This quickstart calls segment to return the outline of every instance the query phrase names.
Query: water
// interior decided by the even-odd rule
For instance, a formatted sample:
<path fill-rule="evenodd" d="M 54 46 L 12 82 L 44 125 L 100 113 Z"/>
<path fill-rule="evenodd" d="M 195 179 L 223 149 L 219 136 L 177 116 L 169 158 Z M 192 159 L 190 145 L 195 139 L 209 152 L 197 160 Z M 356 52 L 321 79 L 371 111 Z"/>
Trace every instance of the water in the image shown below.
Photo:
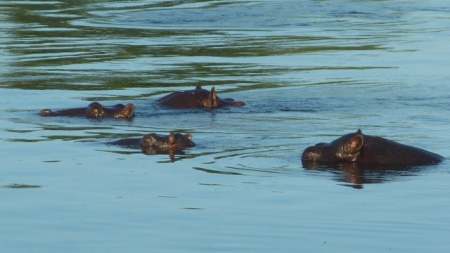
<path fill-rule="evenodd" d="M 328 141 L 359 128 L 366 134 L 377 135 L 424 148 L 449 158 L 450 88 L 448 84 L 450 8 L 446 0 L 416 1 L 337 0 L 333 1 L 153 1 L 149 0 L 129 1 L 19 1 L 1 0 L 0 5 L 0 141 L 1 167 L 0 244 L 3 252 L 290 252 L 299 250 L 313 252 L 448 252 L 450 231 L 449 173 L 447 161 L 437 166 L 424 166 L 405 171 L 367 172 L 363 174 L 328 169 L 307 171 L 300 166 L 299 156 L 305 147 L 318 142 Z M 199 83 L 208 88 L 214 85 L 222 96 L 246 101 L 247 107 L 218 110 L 212 113 L 196 110 L 175 111 L 156 107 L 155 100 L 170 91 L 190 88 Z M 192 133 L 197 146 L 172 162 L 164 155 L 146 156 L 137 151 L 105 145 L 110 141 L 125 137 L 137 137 L 149 132 L 166 133 L 175 130 Z M 62 108 L 87 105 L 91 100 L 108 104 L 134 102 L 138 109 L 137 118 L 131 122 L 105 120 L 101 122 L 72 118 L 41 118 L 35 114 L 42 108 Z"/>

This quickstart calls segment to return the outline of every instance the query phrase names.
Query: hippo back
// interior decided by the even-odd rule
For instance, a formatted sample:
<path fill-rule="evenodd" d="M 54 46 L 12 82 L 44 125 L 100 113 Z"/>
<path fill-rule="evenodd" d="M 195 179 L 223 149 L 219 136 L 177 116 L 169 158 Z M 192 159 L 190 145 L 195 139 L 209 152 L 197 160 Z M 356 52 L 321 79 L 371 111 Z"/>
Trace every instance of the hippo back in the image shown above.
<path fill-rule="evenodd" d="M 364 135 L 365 142 L 358 160 L 359 163 L 368 164 L 391 165 L 419 165 L 436 164 L 442 161 L 443 157 L 435 153 L 411 146 L 402 144 L 397 142 L 374 136 Z"/>
<path fill-rule="evenodd" d="M 209 92 L 205 90 L 201 89 L 202 90 L 194 90 L 188 91 L 174 92 L 170 94 L 159 99 L 159 103 L 164 106 L 172 107 L 177 108 L 193 108 L 202 107 L 202 102 L 201 104 L 202 99 L 206 99 L 208 96 Z"/>

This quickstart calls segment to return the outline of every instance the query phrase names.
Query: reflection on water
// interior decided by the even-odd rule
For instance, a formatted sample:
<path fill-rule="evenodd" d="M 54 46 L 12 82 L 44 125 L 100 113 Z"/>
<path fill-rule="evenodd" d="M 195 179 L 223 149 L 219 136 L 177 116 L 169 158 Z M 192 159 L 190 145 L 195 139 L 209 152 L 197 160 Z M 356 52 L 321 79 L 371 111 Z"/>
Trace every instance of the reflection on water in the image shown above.
<path fill-rule="evenodd" d="M 423 169 L 431 169 L 433 166 L 412 167 L 398 166 L 383 167 L 363 165 L 356 163 L 342 163 L 335 166 L 322 166 L 311 164 L 303 164 L 303 166 L 306 170 L 313 171 L 319 171 L 328 172 L 333 174 L 333 180 L 344 183 L 343 185 L 359 189 L 363 188 L 365 184 L 372 184 L 388 182 L 399 180 L 403 177 L 407 177 L 419 175 Z"/>
<path fill-rule="evenodd" d="M 346 71 L 378 69 L 392 66 L 354 65 L 350 63 L 345 66 L 340 65 L 316 66 L 309 64 L 297 66 L 276 64 L 244 59 L 271 57 L 346 51 L 375 51 L 384 49 L 379 40 L 380 34 L 375 34 L 371 37 L 342 35 L 330 36 L 314 30 L 296 33 L 297 27 L 284 31 L 278 27 L 285 24 L 282 20 L 293 19 L 303 16 L 302 21 L 308 27 L 319 20 L 317 16 L 299 8 L 294 1 L 278 6 L 270 4 L 252 4 L 249 10 L 252 22 L 244 15 L 237 15 L 245 1 L 239 1 L 233 4 L 218 4 L 214 1 L 200 1 L 198 6 L 185 5 L 187 1 L 167 1 L 155 4 L 143 4 L 139 1 L 131 5 L 117 13 L 108 2 L 93 4 L 89 1 L 64 1 L 51 4 L 44 2 L 19 3 L 6 1 L 1 4 L 5 9 L 2 13 L 8 22 L 17 25 L 14 29 L 6 29 L 6 36 L 2 38 L 2 48 L 11 54 L 10 71 L 3 73 L 2 86 L 29 89 L 71 89 L 80 90 L 117 89 L 143 87 L 195 86 L 199 80 L 212 82 L 216 85 L 239 84 L 255 89 L 265 85 L 275 85 L 289 82 L 284 76 L 294 72 L 311 72 L 337 70 Z M 284 12 L 271 14 L 284 16 L 266 19 L 263 14 L 272 7 L 283 7 Z M 173 61 L 174 57 L 192 59 L 188 61 Z M 323 19 L 324 25 L 333 24 L 334 20 Z M 392 31 L 386 30 L 383 36 L 392 35 Z M 385 21 L 396 23 L 395 17 Z M 291 10 L 288 6 L 295 7 L 296 13 Z M 320 4 L 310 6 L 316 9 Z M 134 67 L 126 68 L 130 64 Z"/>
<path fill-rule="evenodd" d="M 362 128 L 374 134 L 427 149 L 449 158 L 450 90 L 448 85 L 450 9 L 446 0 L 417 1 L 373 0 L 302 1 L 190 0 L 83 0 L 27 1 L 1 0 L 0 6 L 0 143 L 2 188 L 46 187 L 26 190 L 2 190 L 0 244 L 4 252 L 62 252 L 70 248 L 77 252 L 140 252 L 150 249 L 156 252 L 296 252 L 354 251 L 447 252 L 450 220 L 448 164 L 397 170 L 374 170 L 347 165 L 334 168 L 301 169 L 300 154 L 304 148 L 325 138 L 333 139 L 340 133 Z M 199 84 L 245 102 L 248 106 L 207 112 L 202 110 L 172 110 L 159 107 L 154 101 L 172 91 L 191 89 Z M 41 118 L 37 114 L 41 108 L 72 108 L 86 105 L 86 101 L 108 101 L 112 103 L 134 103 L 138 109 L 133 122 L 93 121 L 82 118 Z M 139 137 L 151 132 L 165 134 L 171 131 L 192 133 L 197 146 L 171 158 L 167 155 L 145 156 L 140 150 L 106 145 L 118 139 Z"/>

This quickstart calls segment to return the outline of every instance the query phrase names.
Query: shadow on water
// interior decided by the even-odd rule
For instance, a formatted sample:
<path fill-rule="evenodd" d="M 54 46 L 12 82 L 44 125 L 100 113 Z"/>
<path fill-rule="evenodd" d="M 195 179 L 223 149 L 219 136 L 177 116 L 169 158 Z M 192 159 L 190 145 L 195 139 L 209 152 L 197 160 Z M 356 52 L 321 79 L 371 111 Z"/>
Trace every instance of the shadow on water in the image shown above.
<path fill-rule="evenodd" d="M 15 189 L 29 189 L 40 188 L 43 186 L 37 185 L 23 184 L 19 184 L 16 183 L 12 184 L 11 184 L 0 186 L 4 188 Z"/>
<path fill-rule="evenodd" d="M 362 165 L 355 163 L 344 163 L 333 166 L 328 166 L 313 164 L 303 164 L 303 168 L 307 171 L 312 173 L 316 172 L 325 173 L 329 173 L 332 175 L 332 179 L 344 186 L 348 186 L 357 189 L 363 189 L 364 185 L 369 184 L 377 184 L 396 181 L 406 177 L 410 177 L 419 175 L 424 170 L 430 166 L 413 166 L 409 167 L 401 166 L 372 166 Z"/>
<path fill-rule="evenodd" d="M 244 175 L 244 174 L 236 172 L 224 171 L 220 170 L 210 169 L 199 167 L 193 167 L 194 170 L 196 170 L 204 172 L 213 174 L 228 175 Z"/>

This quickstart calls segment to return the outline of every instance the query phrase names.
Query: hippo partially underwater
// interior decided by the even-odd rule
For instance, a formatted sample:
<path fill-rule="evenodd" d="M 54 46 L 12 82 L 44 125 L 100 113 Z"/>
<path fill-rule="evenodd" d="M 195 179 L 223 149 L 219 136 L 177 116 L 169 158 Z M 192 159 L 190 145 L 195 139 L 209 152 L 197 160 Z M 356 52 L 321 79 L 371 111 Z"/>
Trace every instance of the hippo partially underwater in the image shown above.
<path fill-rule="evenodd" d="M 219 98 L 216 91 L 213 86 L 210 91 L 202 88 L 198 85 L 194 90 L 180 91 L 174 92 L 159 99 L 158 101 L 160 105 L 177 109 L 199 108 L 212 109 L 230 106 L 240 107 L 245 105 L 245 103 L 241 101 L 236 101 L 230 98 L 223 99 Z"/>
<path fill-rule="evenodd" d="M 302 155 L 302 162 L 305 167 L 315 166 L 319 164 L 323 165 L 334 166 L 345 163 L 353 163 L 373 169 L 382 168 L 393 168 L 405 166 L 426 165 L 431 165 L 440 163 L 444 158 L 440 155 L 415 147 L 406 145 L 380 137 L 367 135 L 363 134 L 361 129 L 354 133 L 347 134 L 329 143 L 320 143 L 314 146 L 309 147 L 305 149 Z"/>
<path fill-rule="evenodd" d="M 93 119 L 111 118 L 120 119 L 125 119 L 129 120 L 133 118 L 135 113 L 135 106 L 132 104 L 122 105 L 124 104 L 118 104 L 110 107 L 106 107 L 97 102 L 93 102 L 86 107 L 80 108 L 63 109 L 61 110 L 53 111 L 49 109 L 45 109 L 41 110 L 39 114 L 44 117 L 53 116 L 64 116 L 81 117 L 85 117 Z"/>
<path fill-rule="evenodd" d="M 192 140 L 192 134 L 171 133 L 168 135 L 160 135 L 153 133 L 145 135 L 141 138 L 126 138 L 111 142 L 108 144 L 116 145 L 127 148 L 136 149 L 141 149 L 143 153 L 148 154 L 168 154 L 172 156 L 175 154 L 183 154 L 183 150 L 187 148 L 193 147 L 196 145 Z"/>

